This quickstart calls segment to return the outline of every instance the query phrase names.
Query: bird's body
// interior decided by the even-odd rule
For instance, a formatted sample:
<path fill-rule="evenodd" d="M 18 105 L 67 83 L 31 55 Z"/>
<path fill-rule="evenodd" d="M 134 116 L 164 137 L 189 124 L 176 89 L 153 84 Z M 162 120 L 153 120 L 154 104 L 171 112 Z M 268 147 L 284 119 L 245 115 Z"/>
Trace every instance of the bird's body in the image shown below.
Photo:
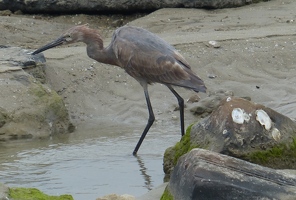
<path fill-rule="evenodd" d="M 181 130 L 183 136 L 184 132 L 184 104 L 183 100 L 171 86 L 178 86 L 193 90 L 197 92 L 205 92 L 206 88 L 203 81 L 192 71 L 189 64 L 177 50 L 162 39 L 156 35 L 144 29 L 131 26 L 124 26 L 119 28 L 114 32 L 110 44 L 105 48 L 104 48 L 102 39 L 98 31 L 89 28 L 85 25 L 80 26 L 76 26 L 68 30 L 60 37 L 56 40 L 33 52 L 33 55 L 50 48 L 63 44 L 78 42 L 84 42 L 87 46 L 87 53 L 89 57 L 99 62 L 118 66 L 124 69 L 127 73 L 138 81 L 143 86 L 149 112 L 149 119 L 145 129 L 133 153 L 136 154 L 140 146 L 155 118 L 153 112 L 148 92 L 147 85 L 154 83 L 160 83 L 167 86 L 177 98 L 180 106 Z"/>
<path fill-rule="evenodd" d="M 127 73 L 140 82 L 145 80 L 148 84 L 155 83 L 159 83 L 180 86 L 199 91 L 203 89 L 199 86 L 204 83 L 197 78 L 190 69 L 190 67 L 186 60 L 178 53 L 176 49 L 154 34 L 144 29 L 129 26 L 125 26 L 116 30 L 113 36 L 112 49 L 120 62 L 119 64 Z"/>

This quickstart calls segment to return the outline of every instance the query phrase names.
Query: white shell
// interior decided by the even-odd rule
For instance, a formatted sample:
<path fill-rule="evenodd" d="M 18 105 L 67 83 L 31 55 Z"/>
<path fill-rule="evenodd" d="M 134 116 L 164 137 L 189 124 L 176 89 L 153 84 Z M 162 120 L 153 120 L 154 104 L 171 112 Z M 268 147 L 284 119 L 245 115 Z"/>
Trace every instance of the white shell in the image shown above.
<path fill-rule="evenodd" d="M 276 128 L 274 128 L 272 129 L 272 133 L 271 133 L 273 138 L 275 139 L 273 140 L 279 141 L 281 137 L 280 131 Z"/>
<path fill-rule="evenodd" d="M 234 108 L 232 111 L 232 118 L 235 123 L 242 124 L 244 123 L 244 111 L 240 108 Z"/>
<path fill-rule="evenodd" d="M 243 116 L 244 120 L 247 122 L 249 122 L 250 118 L 250 115 L 245 112 L 244 111 Z"/>
<path fill-rule="evenodd" d="M 272 124 L 271 120 L 269 116 L 265 111 L 260 109 L 261 110 L 257 110 L 256 113 L 256 119 L 261 125 L 265 127 L 266 130 L 270 130 Z"/>
<path fill-rule="evenodd" d="M 208 41 L 209 45 L 215 48 L 218 48 L 222 46 L 216 41 L 209 41 L 209 43 Z"/>
<path fill-rule="evenodd" d="M 231 101 L 231 97 L 227 97 L 226 101 L 228 102 Z"/>

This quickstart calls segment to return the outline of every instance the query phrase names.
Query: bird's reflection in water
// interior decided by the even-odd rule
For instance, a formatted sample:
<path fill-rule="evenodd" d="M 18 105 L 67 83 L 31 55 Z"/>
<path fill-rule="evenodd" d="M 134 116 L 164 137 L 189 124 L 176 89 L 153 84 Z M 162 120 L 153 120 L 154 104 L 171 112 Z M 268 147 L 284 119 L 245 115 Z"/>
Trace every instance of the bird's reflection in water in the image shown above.
<path fill-rule="evenodd" d="M 149 191 L 152 190 L 153 187 L 151 179 L 151 176 L 147 174 L 147 168 L 145 167 L 145 163 L 144 163 L 142 158 L 138 155 L 135 155 L 135 156 L 137 159 L 138 164 L 139 164 L 141 175 L 143 176 L 145 185 L 145 189 L 146 187 Z"/>

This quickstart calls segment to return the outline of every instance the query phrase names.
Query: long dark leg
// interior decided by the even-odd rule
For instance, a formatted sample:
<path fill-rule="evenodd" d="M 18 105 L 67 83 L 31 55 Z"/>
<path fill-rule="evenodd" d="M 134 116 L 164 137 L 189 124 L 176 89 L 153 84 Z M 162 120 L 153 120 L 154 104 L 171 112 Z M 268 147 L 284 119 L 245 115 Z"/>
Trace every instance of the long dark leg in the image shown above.
<path fill-rule="evenodd" d="M 177 98 L 179 106 L 180 114 L 181 132 L 182 136 L 184 135 L 184 101 L 182 97 L 169 85 L 167 85 L 167 86 L 175 96 Z"/>
<path fill-rule="evenodd" d="M 149 113 L 149 118 L 146 126 L 136 146 L 133 152 L 133 155 L 136 155 L 138 150 L 140 147 L 147 133 L 155 120 L 155 118 L 152 108 L 148 92 L 147 85 L 148 84 L 142 84 L 143 87 L 146 100 Z"/>

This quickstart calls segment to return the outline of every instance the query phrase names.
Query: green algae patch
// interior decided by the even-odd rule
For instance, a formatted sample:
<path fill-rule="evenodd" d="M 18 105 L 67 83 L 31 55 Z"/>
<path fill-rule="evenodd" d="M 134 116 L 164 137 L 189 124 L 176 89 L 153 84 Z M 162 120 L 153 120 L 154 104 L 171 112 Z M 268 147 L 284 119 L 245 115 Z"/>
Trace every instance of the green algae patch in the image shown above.
<path fill-rule="evenodd" d="M 37 83 L 36 86 L 31 89 L 30 93 L 36 96 L 37 97 L 41 98 L 45 96 L 47 96 L 48 92 L 41 84 L 42 83 Z"/>
<path fill-rule="evenodd" d="M 176 143 L 176 145 L 167 149 L 166 150 L 164 154 L 164 163 L 163 168 L 164 166 L 164 172 L 169 175 L 172 169 L 177 163 L 178 159 L 183 155 L 195 148 L 198 148 L 198 145 L 192 145 L 190 141 L 190 134 L 193 124 L 191 124 L 187 129 L 185 135 L 181 138 L 180 142 Z"/>
<path fill-rule="evenodd" d="M 6 110 L 0 107 L 0 129 L 9 119 L 8 115 L 6 111 Z"/>
<path fill-rule="evenodd" d="M 198 147 L 198 145 L 191 145 L 190 138 L 191 127 L 194 125 L 192 124 L 187 128 L 186 133 L 177 144 L 173 147 L 175 152 L 173 160 L 174 165 L 176 165 L 179 158 L 180 157 L 193 149 Z"/>
<path fill-rule="evenodd" d="M 272 147 L 265 150 L 260 150 L 249 153 L 247 155 L 243 156 L 242 155 L 242 159 L 264 166 L 277 169 L 288 168 L 295 169 L 296 157 L 296 138 L 293 138 L 293 141 L 289 144 L 279 144 L 275 145 Z"/>
<path fill-rule="evenodd" d="M 38 118 L 40 122 L 51 123 L 52 129 L 53 134 L 57 132 L 66 132 L 65 128 L 60 129 L 58 124 L 61 123 L 67 122 L 69 121 L 69 117 L 67 109 L 64 103 L 63 98 L 54 91 L 38 82 L 34 86 L 33 85 L 29 91 L 29 93 L 35 97 L 34 100 L 35 107 L 38 107 L 41 114 Z M 65 123 L 64 125 L 60 126 L 64 127 Z"/>
<path fill-rule="evenodd" d="M 10 188 L 9 191 L 9 198 L 13 199 L 14 200 L 74 200 L 72 196 L 67 194 L 59 196 L 50 196 L 45 194 L 39 190 L 35 188 Z"/>
<path fill-rule="evenodd" d="M 46 106 L 45 111 L 45 113 L 53 113 L 60 118 L 64 118 L 67 117 L 68 114 L 63 101 L 62 97 L 59 95 L 54 91 L 50 89 L 45 88 L 42 84 L 38 83 L 31 89 L 30 93 L 37 97 L 36 102 L 38 104 L 44 105 Z"/>
<path fill-rule="evenodd" d="M 163 194 L 162 195 L 160 200 L 174 200 L 173 196 L 169 191 L 167 186 L 166 189 L 165 189 Z"/>

